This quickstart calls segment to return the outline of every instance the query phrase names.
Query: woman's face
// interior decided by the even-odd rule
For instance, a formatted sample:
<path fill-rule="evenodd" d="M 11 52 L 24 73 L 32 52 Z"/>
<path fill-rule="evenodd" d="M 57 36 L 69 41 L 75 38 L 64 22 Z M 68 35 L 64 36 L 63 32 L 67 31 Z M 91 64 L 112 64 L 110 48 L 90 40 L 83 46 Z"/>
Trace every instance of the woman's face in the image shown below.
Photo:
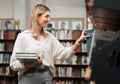
<path fill-rule="evenodd" d="M 38 25 L 41 27 L 46 28 L 48 23 L 50 20 L 50 13 L 51 12 L 47 11 L 45 13 L 40 16 L 38 16 Z"/>

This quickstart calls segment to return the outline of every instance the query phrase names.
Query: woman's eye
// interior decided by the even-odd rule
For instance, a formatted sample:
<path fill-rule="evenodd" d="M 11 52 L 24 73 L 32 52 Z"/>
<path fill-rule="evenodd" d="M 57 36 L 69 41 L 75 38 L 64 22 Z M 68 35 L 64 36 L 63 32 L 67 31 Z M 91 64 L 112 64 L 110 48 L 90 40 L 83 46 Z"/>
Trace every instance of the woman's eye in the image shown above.
<path fill-rule="evenodd" d="M 44 17 L 49 18 L 51 17 L 48 15 Z"/>

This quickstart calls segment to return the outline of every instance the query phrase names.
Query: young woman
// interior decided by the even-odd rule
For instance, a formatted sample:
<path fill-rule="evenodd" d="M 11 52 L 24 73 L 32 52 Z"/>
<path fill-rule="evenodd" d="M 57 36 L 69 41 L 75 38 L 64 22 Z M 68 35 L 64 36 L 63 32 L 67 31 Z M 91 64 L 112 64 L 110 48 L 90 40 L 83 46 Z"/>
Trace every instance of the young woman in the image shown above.
<path fill-rule="evenodd" d="M 80 37 L 76 41 L 74 45 L 70 47 L 65 47 L 50 33 L 46 31 L 45 30 L 49 21 L 50 21 L 50 9 L 44 5 L 43 4 L 39 4 L 35 6 L 32 12 L 31 21 L 30 29 L 24 31 L 18 34 L 14 47 L 12 55 L 10 61 L 10 66 L 13 70 L 18 71 L 18 84 L 52 84 L 52 80 L 53 74 L 52 76 L 54 69 L 54 59 L 63 59 L 63 60 L 68 58 L 74 55 L 81 42 L 86 38 L 89 37 L 85 35 L 85 31 L 84 29 Z M 30 64 L 24 63 L 20 61 L 16 58 L 16 53 L 19 53 L 17 52 L 35 53 L 37 53 L 38 57 L 38 59 L 34 62 Z"/>

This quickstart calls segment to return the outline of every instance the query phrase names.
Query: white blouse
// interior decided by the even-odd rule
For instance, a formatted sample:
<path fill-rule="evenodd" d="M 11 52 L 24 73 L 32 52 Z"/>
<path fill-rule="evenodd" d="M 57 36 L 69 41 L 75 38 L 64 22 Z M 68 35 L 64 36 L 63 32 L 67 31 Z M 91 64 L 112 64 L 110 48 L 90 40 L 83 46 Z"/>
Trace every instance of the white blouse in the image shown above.
<path fill-rule="evenodd" d="M 23 62 L 22 64 L 17 58 L 16 60 L 15 54 L 19 52 L 37 53 L 38 55 L 42 55 L 43 57 L 43 63 L 44 65 L 49 67 L 50 70 L 53 74 L 54 68 L 54 60 L 57 59 L 63 59 L 63 60 L 68 58 L 69 57 L 74 55 L 75 54 L 75 50 L 74 52 L 71 47 L 65 47 L 50 33 L 46 31 L 44 32 L 48 33 L 48 35 L 45 39 L 42 35 L 40 39 L 41 40 L 35 40 L 31 34 L 30 35 L 29 30 L 26 30 L 22 32 L 18 34 L 18 35 L 15 42 L 12 55 L 11 56 L 10 62 L 10 66 L 12 70 L 18 71 L 18 76 L 22 75 L 23 72 L 27 70 L 24 66 Z"/>

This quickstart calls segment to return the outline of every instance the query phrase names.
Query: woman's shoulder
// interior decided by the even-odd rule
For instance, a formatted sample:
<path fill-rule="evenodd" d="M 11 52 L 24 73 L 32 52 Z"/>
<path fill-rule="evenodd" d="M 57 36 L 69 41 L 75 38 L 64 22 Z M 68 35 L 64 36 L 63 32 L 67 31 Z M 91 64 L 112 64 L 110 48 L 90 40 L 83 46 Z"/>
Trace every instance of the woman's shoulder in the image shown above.
<path fill-rule="evenodd" d="M 57 39 L 53 34 L 48 31 L 45 31 L 46 34 L 47 32 L 48 37 L 47 35 L 48 38 L 53 40 Z"/>
<path fill-rule="evenodd" d="M 24 30 L 20 33 L 23 34 L 28 34 L 29 32 L 29 30 Z"/>
<path fill-rule="evenodd" d="M 24 30 L 20 33 L 26 34 L 30 32 L 28 29 L 26 30 Z"/>
<path fill-rule="evenodd" d="M 48 36 L 53 36 L 53 34 L 47 31 L 44 32 L 47 33 Z"/>
<path fill-rule="evenodd" d="M 29 30 L 25 30 L 21 31 L 18 35 L 20 36 L 24 36 L 28 34 L 29 32 Z"/>

